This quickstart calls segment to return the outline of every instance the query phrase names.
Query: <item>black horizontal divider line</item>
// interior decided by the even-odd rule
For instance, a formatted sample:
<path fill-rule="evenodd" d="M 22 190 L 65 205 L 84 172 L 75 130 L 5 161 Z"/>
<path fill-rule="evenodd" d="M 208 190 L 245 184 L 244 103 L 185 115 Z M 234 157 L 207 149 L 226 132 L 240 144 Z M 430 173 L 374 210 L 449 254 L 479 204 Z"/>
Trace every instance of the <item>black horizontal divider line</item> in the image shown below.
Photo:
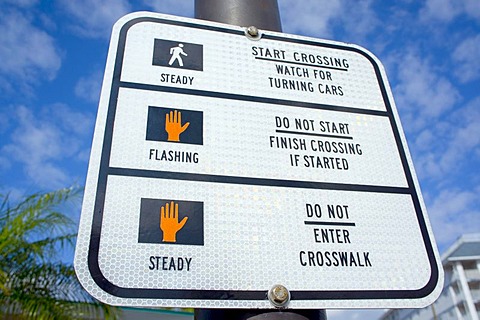
<path fill-rule="evenodd" d="M 302 181 L 291 180 L 269 179 L 245 177 L 214 175 L 207 174 L 189 173 L 165 171 L 159 171 L 140 169 L 110 167 L 108 170 L 108 175 L 135 177 L 156 178 L 174 180 L 194 181 L 249 185 L 280 187 L 294 188 L 321 189 L 347 191 L 355 191 L 381 193 L 406 194 L 411 194 L 411 190 L 406 187 L 372 186 L 368 185 L 360 185 L 322 182 Z"/>
<path fill-rule="evenodd" d="M 351 222 L 342 222 L 324 221 L 304 221 L 305 225 L 318 225 L 337 226 L 355 226 L 355 223 Z"/>
<path fill-rule="evenodd" d="M 349 136 L 335 135 L 328 134 L 324 134 L 309 132 L 292 131 L 286 130 L 281 130 L 277 129 L 276 132 L 285 134 L 302 135 L 313 136 L 331 138 L 342 139 L 353 140 L 353 137 Z"/>
<path fill-rule="evenodd" d="M 170 93 L 182 94 L 207 97 L 211 97 L 224 99 L 245 101 L 281 105 L 285 105 L 295 107 L 319 109 L 320 110 L 328 110 L 342 112 L 389 117 L 388 112 L 384 111 L 345 107 L 334 105 L 330 105 L 314 103 L 280 99 L 254 96 L 228 93 L 209 91 L 193 89 L 173 87 L 157 85 L 136 83 L 132 82 L 120 81 L 118 87 L 123 88 Z"/>
<path fill-rule="evenodd" d="M 129 288 L 115 287 L 115 295 L 120 297 L 129 298 L 134 294 L 136 299 L 175 299 L 210 300 L 266 300 L 267 294 L 267 290 L 238 291 L 222 290 L 183 289 L 164 289 L 142 288 Z"/>
<path fill-rule="evenodd" d="M 281 63 L 292 64 L 318 68 L 335 70 L 342 71 L 348 71 L 348 69 L 346 68 L 337 67 L 322 65 L 314 64 L 310 63 L 306 63 L 294 61 L 282 60 L 269 58 L 259 57 L 255 57 L 255 59 Z"/>

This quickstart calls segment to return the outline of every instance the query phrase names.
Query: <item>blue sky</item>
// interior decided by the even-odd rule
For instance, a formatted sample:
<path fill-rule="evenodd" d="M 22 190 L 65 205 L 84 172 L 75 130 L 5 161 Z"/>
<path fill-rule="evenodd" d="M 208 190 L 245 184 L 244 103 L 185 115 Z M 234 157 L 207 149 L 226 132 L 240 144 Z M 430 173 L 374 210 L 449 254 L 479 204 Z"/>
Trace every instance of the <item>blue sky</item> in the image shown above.
<path fill-rule="evenodd" d="M 480 231 L 480 66 L 480 2 L 476 0 L 453 0 L 341 1 L 279 0 L 283 32 L 358 44 L 373 52 L 385 65 L 420 183 L 437 243 L 441 253 L 461 234 Z M 0 0 L 0 187 L 0 193 L 10 193 L 15 199 L 32 192 L 84 184 L 97 106 L 111 27 L 118 18 L 129 12 L 144 10 L 193 17 L 193 0 L 103 0 L 68 1 L 54 0 Z M 329 311 L 329 320 L 375 317 L 380 311 Z M 79 210 L 71 214 L 78 220 Z"/>

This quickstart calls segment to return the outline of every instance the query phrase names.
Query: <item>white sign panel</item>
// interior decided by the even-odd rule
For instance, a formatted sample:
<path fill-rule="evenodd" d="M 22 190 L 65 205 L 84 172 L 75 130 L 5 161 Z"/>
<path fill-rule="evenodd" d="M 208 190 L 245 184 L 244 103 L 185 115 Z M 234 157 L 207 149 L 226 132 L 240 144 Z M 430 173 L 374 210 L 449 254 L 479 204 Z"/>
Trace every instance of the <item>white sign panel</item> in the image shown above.
<path fill-rule="evenodd" d="M 114 27 L 99 107 L 82 212 L 75 261 L 77 274 L 84 287 L 99 300 L 113 305 L 233 308 L 272 308 L 266 293 L 275 283 L 285 286 L 292 294 L 288 308 L 355 308 L 420 307 L 432 303 L 442 290 L 443 275 L 425 208 L 383 67 L 373 55 L 359 46 L 265 31 L 257 41 L 247 37 L 243 28 L 209 22 L 150 13 L 134 13 L 122 18 Z"/>

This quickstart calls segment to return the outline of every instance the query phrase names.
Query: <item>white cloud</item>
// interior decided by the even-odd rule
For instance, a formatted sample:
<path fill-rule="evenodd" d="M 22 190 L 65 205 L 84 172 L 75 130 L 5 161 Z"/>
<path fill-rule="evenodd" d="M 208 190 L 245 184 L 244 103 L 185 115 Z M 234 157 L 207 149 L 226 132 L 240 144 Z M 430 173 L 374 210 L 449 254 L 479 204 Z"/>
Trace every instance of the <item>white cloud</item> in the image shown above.
<path fill-rule="evenodd" d="M 78 157 L 83 151 L 85 137 L 90 135 L 93 122 L 92 117 L 82 113 L 74 111 L 66 106 L 57 104 L 47 107 L 36 113 L 24 106 L 16 107 L 14 118 L 19 122 L 16 128 L 11 135 L 11 141 L 2 147 L 3 161 L 18 162 L 24 166 L 24 172 L 27 178 L 43 188 L 56 188 L 71 184 L 71 177 L 67 169 L 57 165 L 62 161 L 72 162 L 79 161 Z"/>
<path fill-rule="evenodd" d="M 55 122 L 60 129 L 65 132 L 71 132 L 79 136 L 85 136 L 89 137 L 91 133 L 91 129 L 93 128 L 93 119 L 91 115 L 79 112 L 62 104 L 56 104 L 47 108 L 43 111 L 43 115 L 46 119 L 50 119 Z M 76 108 L 77 111 L 81 108 Z"/>
<path fill-rule="evenodd" d="M 78 153 L 78 160 L 85 163 L 88 163 L 90 156 L 91 150 L 90 148 L 86 148 L 82 150 Z"/>
<path fill-rule="evenodd" d="M 31 7 L 35 5 L 40 1 L 38 0 L 3 0 L 3 2 L 20 7 L 25 7 L 23 8 L 30 7 Z"/>
<path fill-rule="evenodd" d="M 151 8 L 154 12 L 167 14 L 181 16 L 190 17 L 194 16 L 194 0 L 184 0 L 180 1 L 176 0 L 165 0 L 159 1 L 143 0 L 143 5 Z"/>
<path fill-rule="evenodd" d="M 92 0 L 87 0 L 83 1 L 57 1 L 66 11 L 70 15 L 74 18 L 72 28 L 79 35 L 91 38 L 109 38 L 113 24 L 121 17 L 131 11 L 131 7 L 128 0 L 106 0 L 102 1 Z"/>
<path fill-rule="evenodd" d="M 454 242 L 457 237 L 465 233 L 478 232 L 478 227 L 480 224 L 480 197 L 477 196 L 480 190 L 480 186 L 473 190 L 447 189 L 441 190 L 433 200 L 431 205 L 427 205 L 430 219 L 434 232 L 437 243 L 441 249 L 445 249 Z"/>
<path fill-rule="evenodd" d="M 415 137 L 414 144 L 418 150 L 424 151 L 430 149 L 432 145 L 435 141 L 436 137 L 434 133 L 431 129 L 427 128 L 421 132 Z"/>
<path fill-rule="evenodd" d="M 447 119 L 441 122 L 433 122 L 424 130 L 419 133 L 414 141 L 414 150 L 418 150 L 418 156 L 416 159 L 416 167 L 421 179 L 441 179 L 444 181 L 450 180 L 449 176 L 456 172 L 461 172 L 477 159 L 476 154 L 480 149 L 480 123 L 476 120 L 480 118 L 480 97 L 477 97 L 465 106 L 450 113 Z M 466 176 L 463 182 L 469 179 Z M 479 163 L 473 163 L 474 167 Z"/>
<path fill-rule="evenodd" d="M 338 20 L 340 24 L 345 30 L 350 38 L 355 40 L 355 42 L 362 40 L 373 31 L 377 30 L 379 25 L 379 21 L 374 10 L 372 8 L 373 1 L 369 0 L 357 2 L 353 5 L 347 1 L 343 1 L 343 12 L 339 15 Z"/>
<path fill-rule="evenodd" d="M 75 94 L 80 97 L 90 102 L 98 102 L 101 88 L 103 74 L 99 70 L 87 76 L 80 78 L 75 86 Z"/>
<path fill-rule="evenodd" d="M 461 8 L 459 4 L 457 4 L 461 1 L 453 0 L 427 0 L 424 8 L 420 11 L 420 15 L 423 19 L 428 20 L 436 20 L 446 22 L 448 22 L 452 20 L 461 12 Z"/>
<path fill-rule="evenodd" d="M 476 19 L 480 19 L 480 2 L 477 0 L 463 0 L 464 9 L 467 14 Z"/>
<path fill-rule="evenodd" d="M 480 18 L 480 3 L 476 0 L 464 0 L 460 1 L 456 0 L 427 0 L 424 7 L 420 11 L 420 16 L 423 21 L 428 22 L 440 22 L 449 23 L 462 14 L 476 19 Z"/>
<path fill-rule="evenodd" d="M 414 123 L 411 127 L 418 131 L 450 110 L 460 99 L 460 94 L 453 84 L 445 77 L 437 73 L 434 68 L 426 58 L 423 58 L 419 55 L 410 52 L 397 55 L 397 65 L 398 83 L 395 88 L 397 105 L 411 115 L 410 120 Z"/>
<path fill-rule="evenodd" d="M 25 168 L 27 175 L 37 183 L 43 186 L 49 181 L 53 181 L 53 185 L 63 184 L 66 180 L 66 174 L 60 170 L 53 168 L 49 160 L 60 158 L 61 150 L 59 141 L 60 131 L 50 123 L 42 123 L 26 108 L 22 106 L 18 108 L 16 115 L 18 117 L 19 127 L 13 132 L 12 141 L 13 142 L 3 147 L 2 152 L 12 158 L 25 164 Z"/>
<path fill-rule="evenodd" d="M 480 34 L 466 39 L 458 45 L 453 54 L 453 59 L 456 63 L 455 73 L 460 82 L 466 83 L 467 82 L 478 79 L 480 76 L 480 65 L 478 60 L 480 49 Z M 479 4 L 480 7 L 480 1 Z"/>
<path fill-rule="evenodd" d="M 282 20 L 283 32 L 288 33 L 328 38 L 332 36 L 332 31 L 330 27 L 332 20 L 338 18 L 343 11 L 342 8 L 342 1 L 336 0 L 322 2 L 320 6 L 318 2 L 312 1 L 283 1 L 279 0 L 279 5 L 280 15 Z"/>
<path fill-rule="evenodd" d="M 467 153 L 473 150 L 480 145 L 480 123 L 476 122 L 471 122 L 457 129 L 448 144 L 448 148 L 445 152 L 440 159 L 440 166 L 446 171 L 453 167 L 461 164 L 462 160 L 467 159 Z"/>
<path fill-rule="evenodd" d="M 30 20 L 25 16 L 15 11 L 0 13 L 0 41 L 2 44 L 0 47 L 0 85 L 5 89 L 19 87 L 11 81 L 18 81 L 21 87 L 27 88 L 31 85 L 45 79 L 52 80 L 55 76 L 61 65 L 60 50 L 56 47 L 54 39 L 44 31 L 34 26 Z"/>

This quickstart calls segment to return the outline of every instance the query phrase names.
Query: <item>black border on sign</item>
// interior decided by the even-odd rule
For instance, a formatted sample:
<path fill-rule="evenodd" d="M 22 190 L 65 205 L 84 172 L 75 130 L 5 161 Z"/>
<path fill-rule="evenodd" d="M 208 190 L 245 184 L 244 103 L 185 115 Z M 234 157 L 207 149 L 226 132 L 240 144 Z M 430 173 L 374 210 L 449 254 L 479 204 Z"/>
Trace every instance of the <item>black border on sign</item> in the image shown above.
<path fill-rule="evenodd" d="M 99 250 L 106 190 L 109 175 L 136 176 L 155 178 L 271 186 L 280 187 L 354 191 L 404 194 L 411 195 L 431 269 L 431 277 L 424 287 L 414 290 L 357 290 L 335 291 L 291 291 L 291 300 L 314 300 L 419 299 L 428 296 L 435 288 L 439 279 L 439 271 L 435 260 L 432 242 L 428 233 L 417 193 L 399 132 L 379 67 L 373 58 L 365 52 L 357 48 L 302 39 L 284 38 L 276 35 L 264 34 L 262 38 L 272 40 L 344 50 L 360 54 L 370 61 L 375 71 L 387 111 L 376 111 L 294 101 L 249 96 L 171 87 L 121 82 L 121 76 L 127 32 L 133 25 L 143 22 L 158 23 L 232 34 L 244 37 L 244 32 L 216 26 L 209 26 L 189 22 L 175 21 L 150 17 L 133 18 L 124 24 L 120 30 L 116 54 L 101 156 L 88 256 L 88 265 L 91 276 L 97 285 L 106 292 L 116 297 L 141 299 L 236 300 L 266 300 L 267 291 L 200 290 L 131 288 L 119 287 L 112 283 L 103 275 L 99 266 Z M 408 184 L 407 188 L 397 187 L 374 186 L 286 180 L 252 178 L 156 171 L 109 167 L 114 123 L 118 95 L 120 87 L 169 92 L 190 95 L 197 95 L 227 99 L 251 101 L 308 108 L 384 116 L 389 118 L 397 144 L 397 146 Z"/>

